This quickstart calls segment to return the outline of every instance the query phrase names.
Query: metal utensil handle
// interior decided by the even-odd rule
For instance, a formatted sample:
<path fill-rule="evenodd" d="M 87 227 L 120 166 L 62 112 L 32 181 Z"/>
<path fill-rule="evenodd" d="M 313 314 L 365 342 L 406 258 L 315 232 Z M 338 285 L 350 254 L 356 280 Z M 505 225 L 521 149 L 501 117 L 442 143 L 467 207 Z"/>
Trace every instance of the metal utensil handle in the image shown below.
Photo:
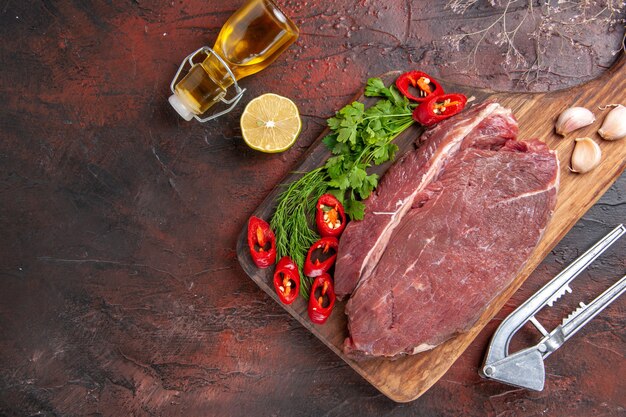
<path fill-rule="evenodd" d="M 549 302 L 563 287 L 567 285 L 600 256 L 606 250 L 626 232 L 626 227 L 620 224 L 588 250 L 574 261 L 543 287 L 532 296 L 515 311 L 515 314 L 519 312 L 525 319 L 516 330 L 518 330 L 529 318 L 533 316 Z"/>
<path fill-rule="evenodd" d="M 569 321 L 561 326 L 565 340 L 567 340 L 598 314 L 619 297 L 626 291 L 626 275 L 623 277 L 585 307 Z"/>
<path fill-rule="evenodd" d="M 621 224 L 613 230 L 588 250 L 521 305 L 502 322 L 494 334 L 485 359 L 485 363 L 492 363 L 505 358 L 508 354 L 510 341 L 517 331 L 522 327 L 561 290 L 587 267 L 626 232 L 625 225 Z"/>
<path fill-rule="evenodd" d="M 545 359 L 559 348 L 580 329 L 616 299 L 626 291 L 626 276 L 624 276 L 590 303 L 587 305 L 580 303 L 580 307 L 575 310 L 564 322 L 547 335 L 537 346 L 539 350 L 542 354 L 542 358 Z"/>
<path fill-rule="evenodd" d="M 542 308 L 551 298 L 555 294 L 562 288 L 569 283 L 592 263 L 606 250 L 626 232 L 626 227 L 620 224 L 577 259 L 562 271 L 551 281 L 547 284 L 524 304 L 533 302 L 534 311 L 529 316 L 533 315 Z"/>

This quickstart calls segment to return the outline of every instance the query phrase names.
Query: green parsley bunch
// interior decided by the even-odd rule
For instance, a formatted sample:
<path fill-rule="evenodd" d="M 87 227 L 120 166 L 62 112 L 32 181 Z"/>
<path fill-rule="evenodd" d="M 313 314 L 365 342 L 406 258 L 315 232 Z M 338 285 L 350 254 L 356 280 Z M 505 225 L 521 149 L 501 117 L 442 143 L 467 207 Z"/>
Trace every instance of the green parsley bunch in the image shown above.
<path fill-rule="evenodd" d="M 367 97 L 383 97 L 375 105 L 367 109 L 361 102 L 355 102 L 341 109 L 327 122 L 332 132 L 322 140 L 333 154 L 326 162 L 325 167 L 329 180 L 327 181 L 332 193 L 342 200 L 347 214 L 354 220 L 363 219 L 365 206 L 361 201 L 367 198 L 378 183 L 378 174 L 368 174 L 366 170 L 373 164 L 378 165 L 393 159 L 398 148 L 392 141 L 396 137 L 413 123 L 412 115 L 413 105 L 393 86 L 387 89 L 380 78 L 370 78 L 364 91 Z"/>

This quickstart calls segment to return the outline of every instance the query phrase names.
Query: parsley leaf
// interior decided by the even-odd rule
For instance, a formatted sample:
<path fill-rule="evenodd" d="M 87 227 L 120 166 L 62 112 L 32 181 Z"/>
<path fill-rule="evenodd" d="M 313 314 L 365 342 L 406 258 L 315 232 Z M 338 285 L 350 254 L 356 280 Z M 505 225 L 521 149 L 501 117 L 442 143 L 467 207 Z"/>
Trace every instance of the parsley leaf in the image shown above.
<path fill-rule="evenodd" d="M 351 219 L 356 220 L 362 220 L 364 216 L 365 210 L 365 204 L 359 201 L 353 199 L 349 199 L 344 202 L 344 206 L 345 212 L 349 215 Z"/>
<path fill-rule="evenodd" d="M 383 81 L 379 78 L 370 78 L 367 83 L 365 90 L 365 96 L 372 97 L 388 97 L 385 93 L 389 90 L 385 86 Z"/>
<path fill-rule="evenodd" d="M 365 206 L 360 200 L 367 199 L 378 182 L 378 176 L 374 174 L 368 175 L 367 171 L 372 165 L 378 165 L 393 159 L 398 148 L 392 141 L 398 135 L 413 123 L 412 112 L 414 107 L 394 86 L 386 87 L 380 78 L 370 78 L 367 83 L 365 95 L 369 97 L 382 97 L 374 105 L 366 109 L 363 103 L 353 102 L 340 110 L 327 121 L 331 132 L 323 141 L 334 156 L 328 159 L 325 166 L 328 177 L 327 183 L 336 195 L 343 195 L 344 206 L 351 219 L 363 219 Z"/>

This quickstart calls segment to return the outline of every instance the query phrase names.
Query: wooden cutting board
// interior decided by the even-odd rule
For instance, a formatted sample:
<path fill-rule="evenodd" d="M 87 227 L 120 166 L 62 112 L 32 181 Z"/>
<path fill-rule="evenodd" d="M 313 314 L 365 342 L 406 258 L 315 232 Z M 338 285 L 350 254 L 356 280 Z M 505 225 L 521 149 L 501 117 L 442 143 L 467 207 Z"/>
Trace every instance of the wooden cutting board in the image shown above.
<path fill-rule="evenodd" d="M 345 302 L 338 302 L 333 313 L 325 325 L 315 325 L 308 319 L 306 302 L 301 297 L 288 307 L 279 301 L 272 284 L 273 268 L 259 269 L 251 262 L 246 240 L 247 227 L 243 229 L 238 239 L 237 250 L 239 260 L 246 273 L 267 293 L 361 375 L 389 398 L 398 402 L 407 402 L 418 398 L 441 377 L 552 249 L 587 210 L 591 207 L 626 168 L 626 139 L 612 142 L 602 140 L 596 133 L 609 109 L 602 111 L 598 107 L 613 103 L 626 104 L 626 84 L 625 57 L 623 53 L 617 63 L 599 78 L 584 85 L 558 92 L 537 94 L 523 93 L 498 93 L 443 83 L 446 92 L 464 92 L 468 97 L 475 96 L 477 102 L 490 98 L 513 110 L 520 127 L 519 139 L 539 138 L 558 152 L 561 168 L 561 180 L 555 212 L 543 237 L 525 267 L 507 289 L 495 297 L 471 330 L 444 343 L 433 350 L 394 361 L 379 358 L 358 363 L 346 357 L 342 351 L 342 345 L 347 334 L 344 310 Z M 568 168 L 575 137 L 592 137 L 600 145 L 603 155 L 601 164 L 589 173 L 582 175 L 571 173 Z M 596 122 L 563 138 L 554 134 L 554 121 L 561 111 L 572 106 L 584 106 L 596 114 Z M 312 145 L 299 164 L 295 167 L 294 172 L 306 172 L 323 164 L 329 154 L 321 140 L 327 134 L 326 130 Z M 253 214 L 269 221 L 275 206 L 275 200 L 283 188 L 279 184 Z M 394 140 L 400 146 L 400 153 L 405 152 L 422 130 L 414 125 Z M 389 84 L 398 76 L 399 72 L 382 75 L 385 84 Z M 280 184 L 287 184 L 300 177 L 300 173 L 287 176 Z M 368 99 L 360 95 L 357 100 L 368 103 Z M 387 165 L 377 169 L 379 173 L 387 169 Z"/>

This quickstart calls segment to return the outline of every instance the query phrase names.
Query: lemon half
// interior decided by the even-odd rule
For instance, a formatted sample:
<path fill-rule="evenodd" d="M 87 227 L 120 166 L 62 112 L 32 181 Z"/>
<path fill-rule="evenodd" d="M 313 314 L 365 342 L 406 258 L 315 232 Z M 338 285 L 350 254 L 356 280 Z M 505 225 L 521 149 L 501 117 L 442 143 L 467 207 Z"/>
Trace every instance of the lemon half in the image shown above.
<path fill-rule="evenodd" d="M 275 153 L 284 151 L 290 148 L 296 141 L 302 126 L 298 109 L 293 101 L 285 97 L 271 93 L 267 93 L 255 98 L 248 103 L 243 112 L 240 121 L 243 138 L 247 145 L 256 150 L 267 153 Z"/>

